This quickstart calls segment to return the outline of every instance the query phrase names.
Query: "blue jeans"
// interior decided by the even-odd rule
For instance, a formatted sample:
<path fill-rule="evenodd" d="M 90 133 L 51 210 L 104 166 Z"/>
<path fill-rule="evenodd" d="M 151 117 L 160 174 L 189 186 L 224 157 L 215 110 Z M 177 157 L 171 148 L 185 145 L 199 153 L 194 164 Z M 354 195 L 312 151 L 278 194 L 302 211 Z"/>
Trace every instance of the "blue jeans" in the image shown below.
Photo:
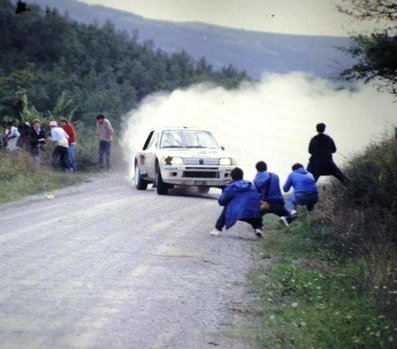
<path fill-rule="evenodd" d="M 289 211 L 293 210 L 297 210 L 297 205 L 306 205 L 308 211 L 312 211 L 319 198 L 317 192 L 300 192 L 296 193 L 292 193 L 289 197 L 288 200 L 288 207 Z"/>
<path fill-rule="evenodd" d="M 75 171 L 76 169 L 75 158 L 76 144 L 69 144 L 68 151 L 68 158 L 69 168 L 73 169 Z"/>
<path fill-rule="evenodd" d="M 100 168 L 103 168 L 110 169 L 110 163 L 111 145 L 111 141 L 101 140 L 99 142 L 99 153 L 98 164 Z M 105 162 L 104 159 L 104 157 L 105 158 Z M 104 162 L 106 163 L 105 165 Z"/>

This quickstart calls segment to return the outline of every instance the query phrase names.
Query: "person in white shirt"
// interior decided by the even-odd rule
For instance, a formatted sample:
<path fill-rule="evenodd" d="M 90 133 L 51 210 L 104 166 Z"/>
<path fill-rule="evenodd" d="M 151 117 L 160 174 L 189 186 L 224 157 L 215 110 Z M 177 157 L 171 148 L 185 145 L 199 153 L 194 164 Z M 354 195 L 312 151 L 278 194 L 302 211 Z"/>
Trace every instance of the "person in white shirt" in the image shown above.
<path fill-rule="evenodd" d="M 6 126 L 5 134 L 3 138 L 4 142 L 7 144 L 6 149 L 11 151 L 19 148 L 16 145 L 18 140 L 20 136 L 20 132 L 18 131 L 17 127 L 13 126 L 13 122 L 8 122 Z"/>
<path fill-rule="evenodd" d="M 49 138 L 52 142 L 56 144 L 51 157 L 51 164 L 53 168 L 60 168 L 63 170 L 69 170 L 74 171 L 69 165 L 67 159 L 68 139 L 69 137 L 62 127 L 58 127 L 57 121 L 51 121 L 49 124 L 51 135 Z"/>

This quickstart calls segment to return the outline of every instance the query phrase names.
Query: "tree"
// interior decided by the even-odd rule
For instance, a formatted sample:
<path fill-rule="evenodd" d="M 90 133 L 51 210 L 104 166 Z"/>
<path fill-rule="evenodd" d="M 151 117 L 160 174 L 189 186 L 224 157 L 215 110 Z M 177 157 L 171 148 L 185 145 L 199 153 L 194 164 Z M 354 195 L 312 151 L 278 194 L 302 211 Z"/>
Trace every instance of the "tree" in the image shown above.
<path fill-rule="evenodd" d="M 338 5 L 338 9 L 343 13 L 347 14 L 359 20 L 385 20 L 386 22 L 390 22 L 390 26 L 387 26 L 391 29 L 397 25 L 393 23 L 397 18 L 397 4 L 395 0 L 342 0 L 342 4 Z"/>
<path fill-rule="evenodd" d="M 114 125 L 119 125 L 121 116 L 137 106 L 139 102 L 149 94 L 160 91 L 171 91 L 177 88 L 185 87 L 197 82 L 210 81 L 228 87 L 234 87 L 248 76 L 230 67 L 217 72 L 203 60 L 197 62 L 184 51 L 170 54 L 154 49 L 153 41 L 138 42 L 138 33 L 131 37 L 125 33 L 117 31 L 111 23 L 105 23 L 102 27 L 97 24 L 83 24 L 72 21 L 68 16 L 62 16 L 54 9 L 42 9 L 38 6 L 29 5 L 30 11 L 15 15 L 15 1 L 7 0 L 0 0 L 0 117 L 7 116 L 16 120 L 23 118 L 31 119 L 40 113 L 46 116 L 48 111 L 52 111 L 55 118 L 63 116 L 92 126 L 92 117 L 102 112 L 114 121 Z M 16 95 L 16 91 L 24 91 L 28 104 L 21 96 Z"/>
<path fill-rule="evenodd" d="M 389 90 L 392 94 L 397 94 L 397 2 L 394 0 L 342 0 L 342 4 L 338 6 L 339 11 L 361 21 L 370 21 L 375 24 L 375 28 L 372 34 L 363 34 L 351 36 L 355 45 L 345 50 L 359 61 L 351 67 L 343 71 L 341 75 L 348 80 L 357 79 L 363 80 L 367 82 L 376 80 L 379 88 Z"/>

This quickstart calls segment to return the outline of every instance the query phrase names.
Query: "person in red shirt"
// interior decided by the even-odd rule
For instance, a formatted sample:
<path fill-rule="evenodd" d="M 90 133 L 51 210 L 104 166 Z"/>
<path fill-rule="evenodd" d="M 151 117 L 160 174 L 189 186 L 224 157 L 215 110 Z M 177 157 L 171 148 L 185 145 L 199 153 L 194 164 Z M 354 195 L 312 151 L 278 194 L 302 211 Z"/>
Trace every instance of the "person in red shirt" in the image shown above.
<path fill-rule="evenodd" d="M 70 170 L 71 169 L 76 172 L 76 163 L 75 159 L 76 145 L 76 139 L 77 141 L 76 133 L 74 127 L 71 122 L 70 123 L 67 119 L 63 118 L 62 120 L 61 118 L 61 126 L 69 136 L 68 142 L 69 142 L 67 158 L 68 160 Z"/>

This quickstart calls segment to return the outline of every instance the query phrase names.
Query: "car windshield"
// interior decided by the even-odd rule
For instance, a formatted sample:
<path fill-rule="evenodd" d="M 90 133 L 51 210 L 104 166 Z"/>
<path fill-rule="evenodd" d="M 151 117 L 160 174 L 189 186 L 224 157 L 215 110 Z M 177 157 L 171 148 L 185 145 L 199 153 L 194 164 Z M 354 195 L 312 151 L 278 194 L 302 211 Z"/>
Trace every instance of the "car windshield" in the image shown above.
<path fill-rule="evenodd" d="M 207 131 L 195 130 L 168 130 L 162 132 L 160 143 L 160 148 L 214 148 L 218 149 L 219 146 L 211 133 Z"/>

